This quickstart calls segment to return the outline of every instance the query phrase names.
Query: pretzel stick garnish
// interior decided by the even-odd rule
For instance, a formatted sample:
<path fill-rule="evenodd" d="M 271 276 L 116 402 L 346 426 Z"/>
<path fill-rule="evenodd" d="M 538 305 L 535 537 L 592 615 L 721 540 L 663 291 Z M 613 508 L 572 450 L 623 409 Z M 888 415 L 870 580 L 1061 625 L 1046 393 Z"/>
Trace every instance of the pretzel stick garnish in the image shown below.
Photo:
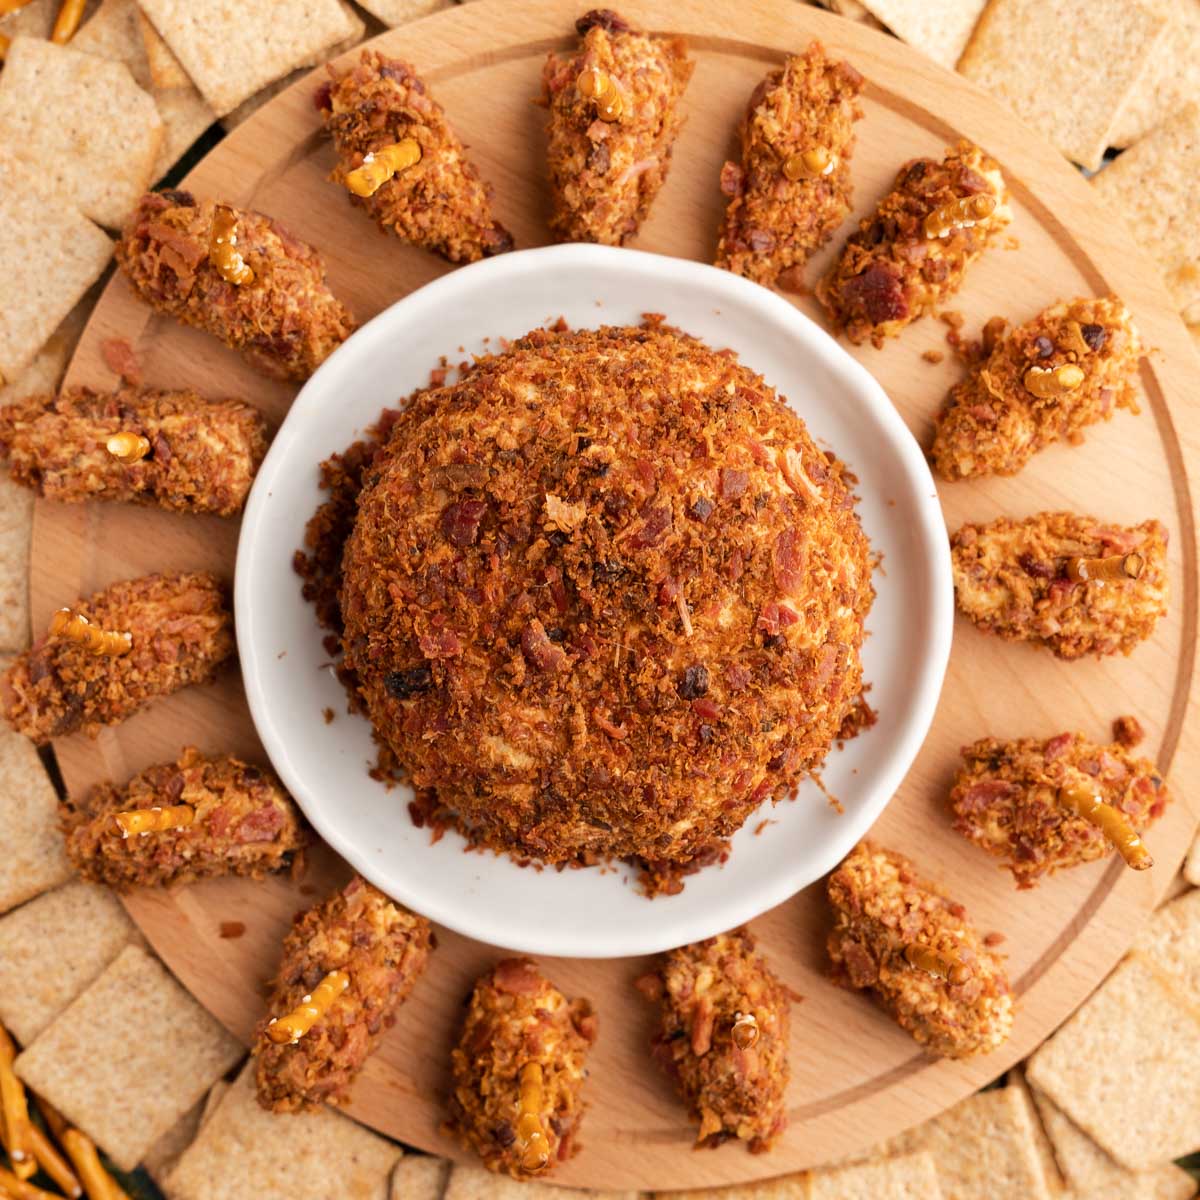
<path fill-rule="evenodd" d="M 36 1106 L 52 1135 L 61 1142 L 63 1135 L 69 1127 L 68 1122 L 57 1109 L 41 1096 L 35 1095 L 34 1100 Z"/>
<path fill-rule="evenodd" d="M 229 205 L 217 204 L 214 209 L 210 235 L 208 257 L 223 279 L 238 286 L 248 285 L 255 280 L 255 272 L 245 261 L 237 246 L 237 215 Z"/>
<path fill-rule="evenodd" d="M 50 1193 L 27 1182 L 4 1168 L 0 1168 L 0 1195 L 13 1200 L 61 1200 L 54 1193 Z"/>
<path fill-rule="evenodd" d="M 0 1025 L 0 1115 L 3 1127 L 3 1142 L 11 1161 L 14 1173 L 22 1180 L 28 1180 L 36 1171 L 36 1162 L 33 1155 L 27 1099 L 23 1085 L 13 1070 L 16 1053 L 16 1047 L 6 1030 Z"/>
<path fill-rule="evenodd" d="M 82 1182 L 89 1200 L 128 1200 L 126 1193 L 101 1163 L 95 1144 L 78 1129 L 70 1128 L 63 1132 L 60 1139 Z"/>
<path fill-rule="evenodd" d="M 348 974 L 343 971 L 336 970 L 328 973 L 311 993 L 304 996 L 297 1007 L 281 1018 L 271 1020 L 266 1031 L 268 1038 L 277 1044 L 294 1044 L 300 1040 L 347 989 L 350 981 Z"/>
<path fill-rule="evenodd" d="M 540 1113 L 543 1102 L 543 1074 L 541 1064 L 533 1062 L 522 1067 L 519 1077 L 518 1115 L 516 1131 L 521 1156 L 520 1165 L 525 1171 L 536 1172 L 544 1169 L 549 1161 L 549 1147 Z"/>
<path fill-rule="evenodd" d="M 1100 831 L 1108 842 L 1117 850 L 1128 866 L 1135 870 L 1144 870 L 1153 866 L 1153 859 L 1140 836 L 1120 810 L 1104 801 L 1096 789 L 1084 783 L 1078 782 L 1060 787 L 1057 794 L 1059 802 Z"/>
<path fill-rule="evenodd" d="M 122 463 L 131 464 L 145 459 L 150 454 L 151 446 L 149 439 L 141 435 L 130 432 L 120 432 L 110 436 L 106 442 L 106 448 L 109 454 Z"/>
<path fill-rule="evenodd" d="M 619 121 L 624 109 L 624 99 L 613 79 L 598 68 L 592 67 L 581 72 L 576 81 L 577 90 L 582 99 L 595 101 L 597 108 L 597 114 L 601 120 L 610 123 Z"/>
<path fill-rule="evenodd" d="M 45 1173 L 50 1176 L 66 1196 L 76 1200 L 84 1194 L 79 1180 L 65 1159 L 39 1126 L 31 1122 L 30 1126 L 32 1147 L 35 1158 Z"/>
<path fill-rule="evenodd" d="M 114 814 L 114 819 L 123 837 L 142 836 L 160 832 L 179 831 L 190 826 L 195 821 L 195 810 L 189 803 L 164 808 L 159 806 L 143 809 L 122 811 Z"/>
<path fill-rule="evenodd" d="M 794 181 L 807 177 L 817 177 L 829 175 L 837 165 L 837 158 L 824 146 L 817 146 L 808 150 L 792 154 L 783 162 L 782 170 L 787 180 Z"/>
<path fill-rule="evenodd" d="M 991 216 L 997 207 L 996 197 L 986 193 L 978 193 L 951 202 L 932 211 L 924 218 L 923 228 L 926 238 L 940 238 L 948 235 L 957 229 L 969 227 Z"/>
<path fill-rule="evenodd" d="M 53 615 L 49 631 L 50 637 L 63 637 L 80 645 L 93 653 L 108 657 L 118 657 L 129 653 L 132 647 L 132 635 L 128 632 L 107 631 L 93 625 L 85 617 L 64 606 Z"/>
<path fill-rule="evenodd" d="M 970 970 L 953 951 L 940 951 L 930 946 L 919 943 L 907 943 L 904 948 L 904 957 L 911 966 L 956 985 L 964 984 L 970 977 Z"/>
<path fill-rule="evenodd" d="M 731 1028 L 731 1037 L 735 1045 L 740 1049 L 749 1049 L 757 1043 L 760 1035 L 760 1031 L 755 1014 L 738 1011 L 735 1015 L 734 1022 Z"/>
<path fill-rule="evenodd" d="M 1031 367 L 1026 373 L 1023 379 L 1024 388 L 1039 399 L 1054 399 L 1075 390 L 1085 379 L 1084 370 L 1074 363 L 1066 363 L 1054 368 Z"/>
<path fill-rule="evenodd" d="M 350 192 L 361 197 L 369 197 L 394 176 L 409 169 L 422 159 L 422 151 L 419 143 L 410 137 L 367 154 L 359 167 L 347 173 L 344 183 Z"/>
<path fill-rule="evenodd" d="M 1142 555 L 1134 553 L 1104 557 L 1088 557 L 1082 556 L 1068 558 L 1066 564 L 1066 574 L 1072 581 L 1085 583 L 1093 581 L 1121 581 L 1139 578 L 1146 563 Z"/>
<path fill-rule="evenodd" d="M 51 41 L 58 44 L 65 44 L 71 40 L 78 28 L 83 14 L 86 0 L 63 0 L 56 18 L 51 35 Z"/>

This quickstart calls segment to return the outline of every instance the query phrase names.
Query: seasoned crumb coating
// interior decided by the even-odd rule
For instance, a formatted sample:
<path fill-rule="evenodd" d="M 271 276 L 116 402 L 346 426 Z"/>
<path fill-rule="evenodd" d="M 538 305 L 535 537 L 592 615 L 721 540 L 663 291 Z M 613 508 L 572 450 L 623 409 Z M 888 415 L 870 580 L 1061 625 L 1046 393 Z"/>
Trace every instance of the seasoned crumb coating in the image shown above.
<path fill-rule="evenodd" d="M 320 364 L 356 328 L 352 315 L 325 285 L 325 268 L 316 249 L 298 240 L 273 219 L 257 212 L 195 199 L 189 192 L 147 193 L 139 202 L 115 250 L 117 260 L 137 294 L 152 308 L 208 332 L 239 352 L 256 369 L 277 379 L 306 380 Z M 254 274 L 254 281 L 236 285 L 223 275 L 211 258 L 216 210 L 230 212 L 235 220 L 236 249 Z"/>
<path fill-rule="evenodd" d="M 394 421 L 386 448 L 373 462 L 345 551 L 340 603 L 345 661 L 382 746 L 479 843 L 555 863 L 631 856 L 650 866 L 653 886 L 672 886 L 666 875 L 709 860 L 765 798 L 784 798 L 821 761 L 862 691 L 862 625 L 872 599 L 870 552 L 840 465 L 813 443 L 802 421 L 751 370 L 673 331 L 655 327 L 534 333 L 477 366 L 457 383 L 420 394 Z"/>
<path fill-rule="evenodd" d="M 346 191 L 351 203 L 362 207 L 384 231 L 443 256 L 451 262 L 469 262 L 513 249 L 512 235 L 492 216 L 490 187 L 483 182 L 443 110 L 410 64 L 372 50 L 363 50 L 358 64 L 340 74 L 330 65 L 331 80 L 318 89 L 316 101 L 337 152 L 338 162 L 329 180 L 346 188 L 347 176 L 385 148 L 412 138 L 420 148 L 420 160 L 390 176 L 370 195 L 362 196 Z"/>
<path fill-rule="evenodd" d="M 445 1130 L 475 1152 L 489 1170 L 523 1180 L 550 1173 L 556 1164 L 579 1152 L 578 1135 L 585 1107 L 581 1094 L 586 1074 L 586 1057 L 597 1034 L 597 1020 L 587 999 L 569 1000 L 542 975 L 533 960 L 507 958 L 477 982 L 471 997 L 459 1042 L 452 1053 L 453 1085 Z"/>
<path fill-rule="evenodd" d="M 990 335 L 987 357 L 951 390 L 945 407 L 938 415 L 931 457 L 940 476 L 949 480 L 1018 472 L 1038 451 L 1059 440 L 1078 443 L 1086 426 L 1109 419 L 1119 407 L 1138 413 L 1136 383 L 1137 362 L 1144 350 L 1124 304 L 1115 297 L 1061 301 L 1002 336 Z M 1057 371 L 1078 368 L 1077 383 L 1068 390 L 1054 385 Z M 1036 395 L 1030 386 L 1055 394 Z"/>
<path fill-rule="evenodd" d="M 814 41 L 803 55 L 789 57 L 783 68 L 770 72 L 754 91 L 739 129 L 742 163 L 725 162 L 721 175 L 721 190 L 730 197 L 722 227 L 715 264 L 763 284 L 775 283 L 794 288 L 801 285 L 804 265 L 830 238 L 851 210 L 852 183 L 849 164 L 854 144 L 854 124 L 864 115 L 858 99 L 866 81 L 849 63 L 829 58 L 820 44 Z"/>
<path fill-rule="evenodd" d="M 694 68 L 683 39 L 651 36 L 637 31 L 611 9 L 590 10 L 575 23 L 582 45 L 572 54 L 551 53 L 544 66 L 542 103 L 549 108 L 547 157 L 552 199 L 550 227 L 556 240 L 620 245 L 636 234 L 666 178 L 674 141 L 684 121 L 679 104 Z M 601 119 L 598 99 L 580 94 L 580 75 L 598 71 L 621 109 L 617 119 Z"/>
<path fill-rule="evenodd" d="M 185 747 L 176 763 L 157 764 L 140 772 L 123 785 L 105 783 L 96 787 L 81 801 L 67 800 L 61 808 L 68 856 L 81 878 L 120 889 L 186 883 L 205 878 L 235 875 L 257 878 L 287 868 L 306 843 L 299 812 L 272 772 L 228 756 L 205 757 L 192 747 Z M 113 816 L 119 812 L 171 807 L 189 805 L 196 816 L 187 827 L 125 838 Z"/>
<path fill-rule="evenodd" d="M 875 213 L 861 220 L 859 230 L 849 238 L 835 266 L 817 285 L 816 296 L 828 313 L 830 324 L 856 345 L 869 340 L 877 347 L 958 291 L 967 269 L 1011 221 L 1007 189 L 997 164 L 977 146 L 964 140 L 948 150 L 944 161 L 921 158 L 902 166 L 893 190 L 881 200 Z M 971 204 L 995 204 L 987 216 L 970 211 Z"/>
<path fill-rule="evenodd" d="M 312 1111 L 324 1104 L 348 1104 L 353 1082 L 424 970 L 435 943 L 429 921 L 393 901 L 357 875 L 345 887 L 297 916 L 284 941 L 280 965 L 271 985 L 267 1011 L 255 1031 L 257 1096 L 262 1107 L 278 1112 Z M 344 989 L 298 1040 L 279 1044 L 267 1034 L 273 1022 L 301 1006 L 330 972 L 343 972 L 349 981 Z"/>
<path fill-rule="evenodd" d="M 826 890 L 836 918 L 827 943 L 835 983 L 868 992 L 926 1050 L 939 1057 L 964 1058 L 996 1050 L 1011 1034 L 1015 1007 L 1006 970 L 999 956 L 986 947 L 961 905 L 947 898 L 938 886 L 918 876 L 912 864 L 900 855 L 865 842 L 860 844 L 829 877 Z M 948 957 L 966 978 L 945 978 L 910 962 L 905 948 L 918 945 Z"/>
<path fill-rule="evenodd" d="M 45 497 L 66 503 L 98 499 L 153 504 L 170 510 L 232 516 L 241 510 L 266 448 L 266 424 L 261 412 L 239 400 L 205 400 L 194 392 L 125 387 L 105 394 L 85 388 L 69 389 L 57 395 L 34 395 L 0 408 L 0 456 L 7 456 L 12 479 Z M 146 439 L 146 457 L 127 463 L 105 448 L 109 438 L 122 432 Z"/>
<path fill-rule="evenodd" d="M 39 744 L 81 730 L 94 737 L 103 726 L 118 724 L 154 700 L 192 684 L 209 682 L 235 649 L 225 586 L 210 572 L 153 575 L 116 583 L 75 604 L 74 610 L 99 629 L 131 634 L 132 650 L 118 658 L 99 655 L 64 637 L 44 637 L 13 660 L 3 679 L 5 717 L 13 728 Z"/>
<path fill-rule="evenodd" d="M 755 940 L 747 929 L 743 928 L 668 952 L 657 971 L 638 980 L 639 991 L 660 1005 L 660 1027 L 652 1045 L 652 1055 L 666 1071 L 699 1127 L 695 1146 L 715 1148 L 732 1137 L 745 1141 L 751 1153 L 767 1152 L 787 1125 L 785 1095 L 790 1075 L 788 1056 L 791 1002 L 797 997 L 777 979 L 763 958 L 755 953 Z"/>
<path fill-rule="evenodd" d="M 953 574 L 958 605 L 981 629 L 1011 640 L 1022 640 L 1045 646 L 1062 659 L 1130 652 L 1151 635 L 1159 618 L 1167 614 L 1167 531 L 1154 519 L 1132 528 L 1106 524 L 1092 517 L 1070 513 L 1043 513 L 1018 521 L 1003 517 L 988 524 L 965 524 L 951 538 Z M 1137 578 L 1074 580 L 1070 574 L 1073 562 L 1135 555 Z"/>
<path fill-rule="evenodd" d="M 1004 862 L 1021 888 L 1031 888 L 1041 875 L 1109 856 L 1114 849 L 1097 827 L 1060 802 L 1059 790 L 1078 783 L 1097 793 L 1104 803 L 1118 809 L 1139 832 L 1161 817 L 1171 796 L 1152 760 L 1135 757 L 1119 744 L 1095 745 L 1077 733 L 1063 733 L 1044 741 L 1032 738 L 1004 742 L 990 737 L 962 748 L 965 765 L 958 772 L 950 798 L 955 830 Z"/>

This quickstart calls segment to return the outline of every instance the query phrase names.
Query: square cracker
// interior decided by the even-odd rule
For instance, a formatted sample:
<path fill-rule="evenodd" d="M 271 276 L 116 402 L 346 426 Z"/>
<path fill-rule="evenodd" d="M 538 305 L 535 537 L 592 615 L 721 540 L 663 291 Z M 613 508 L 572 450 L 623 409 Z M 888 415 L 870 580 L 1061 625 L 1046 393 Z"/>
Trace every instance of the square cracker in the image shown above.
<path fill-rule="evenodd" d="M 1200 835 L 1198 835 L 1189 852 L 1183 868 L 1184 877 L 1191 885 L 1200 887 Z M 1194 328 L 1192 332 L 1198 354 L 1200 352 L 1200 328 Z"/>
<path fill-rule="evenodd" d="M 1039 1153 L 1029 1104 L 1018 1088 L 1000 1088 L 977 1093 L 946 1112 L 886 1143 L 890 1154 L 928 1150 L 934 1160 L 944 1200 L 972 1200 L 985 1195 L 991 1200 L 1050 1200 Z"/>
<path fill-rule="evenodd" d="M 863 0 L 866 9 L 901 39 L 948 69 L 954 69 L 969 40 L 987 0 Z"/>
<path fill-rule="evenodd" d="M 208 1101 L 206 1096 L 195 1104 L 152 1144 L 144 1155 L 141 1167 L 161 1189 L 167 1177 L 199 1133 Z"/>
<path fill-rule="evenodd" d="M 1092 0 L 1084 5 L 1075 0 L 991 0 L 959 62 L 959 70 L 1001 100 L 1075 162 L 1091 169 L 1099 167 L 1122 105 L 1162 47 L 1170 22 L 1143 0 Z"/>
<path fill-rule="evenodd" d="M 3 726 L 0 730 L 0 830 L 21 831 L 19 836 L 6 836 L 4 852 L 0 857 L 0 912 L 4 912 L 48 890 L 67 882 L 72 876 L 58 822 L 58 802 L 56 793 L 35 749 L 27 739 Z M 9 660 L 0 659 L 0 672 L 7 668 Z"/>
<path fill-rule="evenodd" d="M 1195 1183 L 1187 1172 L 1171 1164 L 1143 1172 L 1132 1172 L 1121 1166 L 1070 1120 L 1043 1092 L 1032 1092 L 1043 1126 L 1052 1143 L 1057 1161 L 1074 1195 L 1086 1195 L 1092 1200 L 1191 1200 L 1195 1193 Z"/>
<path fill-rule="evenodd" d="M 942 1192 L 932 1156 L 927 1151 L 893 1158 L 876 1159 L 832 1169 L 813 1172 L 808 1200 L 876 1200 L 880 1197 L 887 1197 L 891 1200 L 942 1200 Z"/>
<path fill-rule="evenodd" d="M 454 0 L 361 0 L 361 7 L 390 27 L 402 25 L 446 8 L 452 7 Z"/>
<path fill-rule="evenodd" d="M 148 24 L 134 0 L 103 0 L 95 14 L 79 31 L 73 40 L 75 47 L 88 53 L 124 63 L 140 87 L 150 92 L 166 129 L 153 170 L 153 179 L 161 178 L 196 140 L 217 118 L 198 91 L 185 76 L 182 85 L 163 90 L 155 86 L 153 71 L 140 26 Z"/>
<path fill-rule="evenodd" d="M 1059 1164 L 1055 1156 L 1053 1144 L 1044 1126 L 1034 1100 L 1032 1090 L 1026 1081 L 1022 1067 L 1018 1066 L 1010 1071 L 1006 1078 L 1006 1086 L 1015 1090 L 1019 1093 L 1030 1118 L 1044 1179 L 1051 1196 L 1059 1195 L 1066 1187 Z"/>
<path fill-rule="evenodd" d="M 167 90 L 194 86 L 182 65 L 142 10 L 137 7 L 136 14 L 137 31 L 141 39 L 151 81 L 154 89 Z"/>
<path fill-rule="evenodd" d="M 42 178 L 0 144 L 0 276 L 5 282 L 5 301 L 0 306 L 0 379 L 12 381 L 21 373 L 92 284 L 101 276 L 113 252 L 110 238 L 66 202 L 48 194 Z M 0 74 L 0 81 L 7 73 L 7 67 Z"/>
<path fill-rule="evenodd" d="M 1184 996 L 1200 998 L 1200 890 L 1191 889 L 1155 912 L 1134 943 L 1132 951 L 1144 957 L 1164 974 L 1171 977 Z"/>
<path fill-rule="evenodd" d="M 1123 104 L 1112 134 L 1112 145 L 1128 147 L 1200 94 L 1200 0 L 1150 0 L 1171 22 L 1170 31 L 1157 55 Z"/>
<path fill-rule="evenodd" d="M 448 1161 L 426 1155 L 410 1154 L 401 1159 L 394 1169 L 391 1180 L 390 1200 L 442 1200 L 450 1166 Z"/>
<path fill-rule="evenodd" d="M 389 1174 L 403 1153 L 400 1148 L 331 1109 L 301 1114 L 273 1114 L 261 1108 L 255 1096 L 254 1063 L 250 1061 L 201 1126 L 199 1134 L 168 1177 L 166 1190 L 172 1200 L 228 1200 L 233 1197 L 270 1200 L 387 1200 Z"/>
<path fill-rule="evenodd" d="M 112 892 L 97 885 L 75 881 L 42 895 L 0 919 L 0 1020 L 24 1045 L 29 1045 L 54 1019 L 88 987 L 128 944 L 141 942 L 139 933 Z"/>
<path fill-rule="evenodd" d="M 336 0 L 210 0 L 202 5 L 190 0 L 141 0 L 144 11 L 218 116 L 224 116 L 247 98 L 300 65 L 354 34 L 356 19 Z"/>
<path fill-rule="evenodd" d="M 34 492 L 14 482 L 0 467 L 0 651 L 21 651 L 30 644 L 29 570 L 34 503 Z M 19 378 L 23 378 L 34 367 L 30 366 Z M 6 906 L 0 902 L 0 912 Z"/>
<path fill-rule="evenodd" d="M 163 134 L 163 123 L 151 97 L 142 90 L 124 66 L 72 48 L 22 36 L 12 42 L 0 80 L 0 141 L 35 170 L 39 180 L 38 198 L 52 194 L 63 198 L 101 225 L 119 228 L 151 180 Z"/>
<path fill-rule="evenodd" d="M 1200 105 L 1190 105 L 1127 150 L 1093 178 L 1092 185 L 1104 203 L 1125 220 L 1144 250 L 1158 262 L 1174 302 L 1190 325 L 1200 323 L 1200 194 L 1195 185 L 1196 166 L 1200 159 Z"/>
<path fill-rule="evenodd" d="M 121 1170 L 133 1170 L 152 1145 L 242 1056 L 242 1047 L 183 988 L 157 960 L 137 946 L 130 946 L 17 1057 L 15 1068 L 20 1077 L 102 1147 Z"/>
<path fill-rule="evenodd" d="M 530 1185 L 486 1170 L 479 1167 L 453 1164 L 442 1200 L 530 1200 Z M 637 1192 L 600 1192 L 588 1190 L 581 1190 L 567 1193 L 573 1200 L 638 1200 Z"/>
<path fill-rule="evenodd" d="M 1200 1011 L 1185 1002 L 1168 979 L 1136 954 L 1125 960 L 1076 1013 L 1029 1060 L 1026 1073 L 1031 1085 L 1044 1093 L 1118 1162 L 1133 1170 L 1145 1170 L 1192 1152 L 1200 1142 Z"/>

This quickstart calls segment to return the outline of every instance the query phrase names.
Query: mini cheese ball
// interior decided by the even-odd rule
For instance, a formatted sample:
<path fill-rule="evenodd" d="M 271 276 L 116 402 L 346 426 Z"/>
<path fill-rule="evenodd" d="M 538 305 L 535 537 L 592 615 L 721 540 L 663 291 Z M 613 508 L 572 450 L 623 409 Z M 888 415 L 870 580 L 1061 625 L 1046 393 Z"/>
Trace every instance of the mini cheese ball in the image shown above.
<path fill-rule="evenodd" d="M 802 422 L 761 379 L 736 361 L 666 328 L 652 327 L 530 334 L 453 385 L 423 393 L 399 416 L 368 477 L 345 551 L 341 609 L 346 664 L 385 751 L 478 842 L 544 861 L 589 863 L 608 856 L 641 860 L 651 889 L 678 887 L 678 873 L 712 860 L 764 798 L 782 799 L 821 762 L 861 694 L 863 622 L 872 600 L 870 553 L 841 466 L 814 443 Z"/>

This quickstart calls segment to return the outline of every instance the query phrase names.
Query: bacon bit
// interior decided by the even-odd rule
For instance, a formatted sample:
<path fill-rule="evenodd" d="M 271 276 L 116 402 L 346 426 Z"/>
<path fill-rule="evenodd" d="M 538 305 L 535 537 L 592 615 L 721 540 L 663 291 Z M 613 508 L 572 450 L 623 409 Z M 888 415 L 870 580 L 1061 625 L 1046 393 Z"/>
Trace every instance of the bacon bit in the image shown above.
<path fill-rule="evenodd" d="M 219 934 L 220 938 L 227 940 L 239 938 L 245 934 L 246 926 L 243 922 L 237 921 L 230 921 L 228 922 L 221 922 L 219 928 Z"/>
<path fill-rule="evenodd" d="M 142 382 L 142 371 L 129 340 L 122 338 L 108 338 L 101 342 L 101 354 L 106 366 L 128 384 L 138 387 Z"/>
<path fill-rule="evenodd" d="M 285 815 L 281 809 L 272 804 L 268 804 L 244 817 L 235 830 L 235 841 L 244 844 L 264 843 L 274 841 L 285 823 Z"/>
<path fill-rule="evenodd" d="M 720 189 L 723 194 L 730 197 L 740 196 L 744 187 L 744 174 L 740 165 L 731 161 L 726 161 L 721 168 L 720 177 Z"/>
<path fill-rule="evenodd" d="M 637 978 L 634 983 L 635 987 L 643 997 L 649 1001 L 654 1002 L 660 1001 L 664 993 L 664 986 L 660 975 L 656 972 L 651 972 Z"/>
<path fill-rule="evenodd" d="M 984 935 L 983 940 L 984 946 L 993 947 L 1003 944 L 1007 939 L 1006 935 L 997 931 L 992 931 Z"/>
<path fill-rule="evenodd" d="M 757 627 L 772 635 L 778 634 L 782 629 L 798 623 L 801 618 L 788 606 L 768 601 L 761 609 L 757 622 Z"/>
<path fill-rule="evenodd" d="M 624 740 L 628 735 L 628 731 L 625 726 L 614 724 L 604 711 L 597 706 L 592 713 L 593 719 L 599 728 L 610 737 L 619 741 Z"/>
<path fill-rule="evenodd" d="M 892 269 L 881 263 L 873 263 L 862 274 L 847 281 L 843 288 L 845 299 L 849 305 L 861 305 L 865 315 L 872 325 L 908 317 L 909 306 L 904 294 L 901 279 Z"/>
<path fill-rule="evenodd" d="M 749 484 L 749 472 L 739 469 L 723 468 L 720 472 L 720 479 L 719 494 L 722 499 L 730 500 L 738 498 L 744 494 Z"/>
<path fill-rule="evenodd" d="M 568 660 L 566 653 L 551 641 L 541 621 L 534 618 L 521 634 L 521 650 L 528 662 L 540 672 L 551 674 L 557 673 L 567 666 Z"/>
<path fill-rule="evenodd" d="M 807 557 L 802 534 L 794 527 L 780 531 L 776 538 L 773 554 L 773 574 L 776 585 L 785 595 L 792 595 L 799 592 L 804 582 Z"/>
<path fill-rule="evenodd" d="M 441 518 L 441 531 L 450 543 L 460 549 L 474 544 L 477 538 L 479 526 L 488 508 L 486 501 L 475 499 L 465 499 L 451 504 L 444 509 Z"/>
<path fill-rule="evenodd" d="M 958 804 L 959 810 L 965 813 L 985 810 L 995 803 L 1007 800 L 1020 790 L 1015 783 L 999 780 L 984 780 L 974 784 L 966 790 Z"/>
<path fill-rule="evenodd" d="M 1143 727 L 1135 716 L 1129 715 L 1116 718 L 1112 724 L 1114 742 L 1128 749 L 1134 748 L 1144 740 L 1146 735 Z"/>
<path fill-rule="evenodd" d="M 442 630 L 432 634 L 421 635 L 418 640 L 419 648 L 427 659 L 450 658 L 460 655 L 462 651 L 462 645 L 457 635 L 452 630 Z"/>
<path fill-rule="evenodd" d="M 945 356 L 941 350 L 935 349 L 928 349 L 923 352 L 921 357 L 925 362 L 936 365 L 942 362 Z"/>
<path fill-rule="evenodd" d="M 506 959 L 497 964 L 493 972 L 493 982 L 497 990 L 514 995 L 535 995 L 540 990 L 542 981 L 534 964 L 526 959 Z"/>
<path fill-rule="evenodd" d="M 705 720 L 718 720 L 723 712 L 720 706 L 708 698 L 702 697 L 692 701 L 691 708 L 695 715 Z"/>
<path fill-rule="evenodd" d="M 1063 733 L 1049 740 L 1046 744 L 1044 752 L 1045 762 L 1050 763 L 1062 757 L 1068 750 L 1072 743 L 1072 735 L 1068 733 Z"/>
<path fill-rule="evenodd" d="M 566 533 L 570 533 L 583 523 L 587 514 L 586 506 L 582 503 L 568 504 L 555 495 L 547 493 L 545 497 L 545 506 L 548 524 Z"/>
<path fill-rule="evenodd" d="M 671 525 L 672 521 L 671 510 L 666 507 L 652 507 L 644 511 L 643 524 L 631 535 L 630 544 L 639 549 L 645 549 L 657 545 Z"/>

